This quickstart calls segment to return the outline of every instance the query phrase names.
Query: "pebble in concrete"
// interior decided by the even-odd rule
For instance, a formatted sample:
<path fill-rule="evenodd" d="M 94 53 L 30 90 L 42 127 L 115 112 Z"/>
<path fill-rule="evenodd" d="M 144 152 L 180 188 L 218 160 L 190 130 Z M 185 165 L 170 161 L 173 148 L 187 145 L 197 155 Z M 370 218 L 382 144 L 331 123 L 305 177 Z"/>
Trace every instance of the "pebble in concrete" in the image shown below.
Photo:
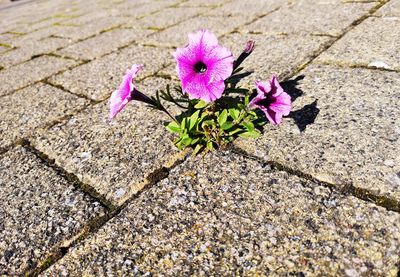
<path fill-rule="evenodd" d="M 52 252 L 60 247 L 68 247 L 71 240 L 80 234 L 89 221 L 99 216 L 104 215 L 105 211 L 100 204 L 92 199 L 70 184 L 35 156 L 24 148 L 18 147 L 0 156 L 0 275 L 19 276 L 40 266 Z"/>
<path fill-rule="evenodd" d="M 263 136 L 255 140 L 237 140 L 237 145 L 254 155 L 267 161 L 273 161 L 318 179 L 341 187 L 351 184 L 357 188 L 366 190 L 379 197 L 386 197 L 400 201 L 400 158 L 398 154 L 400 147 L 400 117 L 399 104 L 400 75 L 396 73 L 364 69 L 345 69 L 323 66 L 312 66 L 301 72 L 304 77 L 297 80 L 297 86 L 295 79 L 285 84 L 287 90 L 294 100 L 294 108 L 289 118 L 284 119 L 283 123 L 279 126 L 266 125 Z"/>
<path fill-rule="evenodd" d="M 343 196 L 327 188 L 283 172 L 273 170 L 258 162 L 228 153 L 214 153 L 203 158 L 190 159 L 173 170 L 168 177 L 144 192 L 123 210 L 121 214 L 109 222 L 93 236 L 70 251 L 64 258 L 44 272 L 42 276 L 69 275 L 124 275 L 131 274 L 144 275 L 148 274 L 213 276 L 230 275 L 360 276 L 396 275 L 399 254 L 397 250 L 400 246 L 400 215 L 351 196 Z"/>

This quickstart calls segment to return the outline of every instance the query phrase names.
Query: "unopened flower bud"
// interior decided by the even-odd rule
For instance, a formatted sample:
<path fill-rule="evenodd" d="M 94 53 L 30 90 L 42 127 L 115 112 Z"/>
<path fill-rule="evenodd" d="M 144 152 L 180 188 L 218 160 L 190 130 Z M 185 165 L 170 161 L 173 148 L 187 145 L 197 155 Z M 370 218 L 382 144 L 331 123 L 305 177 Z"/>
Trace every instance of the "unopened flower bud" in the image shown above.
<path fill-rule="evenodd" d="M 255 42 L 254 40 L 250 40 L 246 42 L 246 45 L 244 51 L 245 53 L 249 54 L 254 50 L 255 46 Z"/>

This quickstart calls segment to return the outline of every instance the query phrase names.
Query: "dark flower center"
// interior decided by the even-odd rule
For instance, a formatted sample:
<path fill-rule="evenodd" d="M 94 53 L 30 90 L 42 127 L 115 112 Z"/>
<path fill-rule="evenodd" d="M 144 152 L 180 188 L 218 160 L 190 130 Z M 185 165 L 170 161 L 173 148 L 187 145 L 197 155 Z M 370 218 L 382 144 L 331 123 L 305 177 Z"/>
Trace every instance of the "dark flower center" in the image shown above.
<path fill-rule="evenodd" d="M 266 98 L 264 99 L 262 99 L 256 102 L 256 104 L 261 106 L 268 107 L 269 107 L 271 103 L 273 103 L 275 99 L 273 99 L 273 97 L 266 96 Z"/>
<path fill-rule="evenodd" d="M 206 72 L 207 68 L 206 64 L 201 61 L 197 62 L 194 66 L 194 68 L 195 72 L 199 73 L 203 73 Z"/>

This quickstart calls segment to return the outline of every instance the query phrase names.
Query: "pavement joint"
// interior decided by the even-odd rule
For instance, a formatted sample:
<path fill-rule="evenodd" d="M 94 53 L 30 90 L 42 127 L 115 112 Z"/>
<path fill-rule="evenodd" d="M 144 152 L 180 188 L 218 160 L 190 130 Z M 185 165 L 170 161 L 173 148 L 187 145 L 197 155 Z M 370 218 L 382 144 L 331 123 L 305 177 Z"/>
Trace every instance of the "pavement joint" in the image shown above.
<path fill-rule="evenodd" d="M 62 177 L 66 179 L 77 188 L 83 191 L 91 197 L 94 201 L 98 201 L 107 211 L 105 215 L 94 219 L 87 223 L 79 234 L 72 238 L 64 245 L 55 250 L 38 265 L 35 269 L 24 274 L 26 276 L 37 276 L 51 266 L 64 257 L 68 250 L 98 231 L 103 226 L 112 219 L 120 214 L 125 207 L 139 197 L 143 193 L 162 180 L 168 178 L 170 171 L 184 162 L 189 157 L 191 152 L 187 150 L 185 150 L 171 158 L 171 160 L 161 167 L 148 174 L 144 182 L 143 187 L 139 192 L 135 194 L 118 207 L 114 205 L 99 194 L 90 186 L 81 182 L 77 176 L 68 172 L 54 163 L 54 160 L 50 159 L 48 156 L 32 146 L 28 140 L 22 140 L 21 144 L 44 162 L 48 166 L 57 172 Z"/>

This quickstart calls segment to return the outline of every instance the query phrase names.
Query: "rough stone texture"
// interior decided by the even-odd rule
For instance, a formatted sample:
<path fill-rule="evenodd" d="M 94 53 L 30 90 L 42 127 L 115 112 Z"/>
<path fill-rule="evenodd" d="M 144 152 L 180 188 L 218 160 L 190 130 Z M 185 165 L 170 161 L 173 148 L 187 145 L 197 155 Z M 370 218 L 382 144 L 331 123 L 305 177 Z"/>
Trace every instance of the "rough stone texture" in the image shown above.
<path fill-rule="evenodd" d="M 305 77 L 294 90 L 294 81 L 286 86 L 289 92 L 295 100 L 291 119 L 285 119 L 282 125 L 275 127 L 268 125 L 265 129 L 265 135 L 256 140 L 239 141 L 237 145 L 245 149 L 249 152 L 263 159 L 278 162 L 293 169 L 309 174 L 318 179 L 340 186 L 352 184 L 356 187 L 366 189 L 377 195 L 400 200 L 400 158 L 398 154 L 400 147 L 400 116 L 399 103 L 400 75 L 396 73 L 375 71 L 366 69 L 342 69 L 331 67 L 311 67 L 300 73 Z"/>
<path fill-rule="evenodd" d="M 16 276 L 34 268 L 46 259 L 53 249 L 63 246 L 68 246 L 70 240 L 79 234 L 88 221 L 104 214 L 105 210 L 96 202 L 70 184 L 42 162 L 34 155 L 22 148 L 15 148 L 0 157 L 0 275 Z"/>
<path fill-rule="evenodd" d="M 201 29 L 209 29 L 218 36 L 226 34 L 235 30 L 238 26 L 242 25 L 248 21 L 248 18 L 244 16 L 238 16 L 230 17 L 228 21 L 225 17 L 216 16 L 216 17 L 199 16 L 183 22 L 179 24 L 160 32 L 154 33 L 148 37 L 148 43 L 152 43 L 156 45 L 175 46 L 179 46 L 181 47 L 187 44 L 187 34 L 195 32 Z M 215 28 L 216 25 L 219 28 Z"/>
<path fill-rule="evenodd" d="M 48 77 L 53 74 L 54 74 L 75 64 L 75 61 L 49 56 L 42 56 L 35 59 L 29 61 L 25 63 L 20 64 L 8 69 L 0 71 L 0 96 L 8 94 L 18 89 Z"/>
<path fill-rule="evenodd" d="M 46 38 L 39 41 L 34 41 L 30 40 L 26 41 L 22 47 L 8 52 L 0 56 L 0 64 L 6 67 L 9 67 L 16 64 L 29 60 L 33 57 L 42 54 L 49 53 L 61 47 L 69 44 L 69 40 L 61 38 L 52 37 L 50 38 Z"/>
<path fill-rule="evenodd" d="M 146 28 L 155 29 L 163 29 L 199 15 L 208 11 L 208 9 L 202 8 L 189 7 L 179 8 L 176 7 L 164 9 L 145 17 L 130 23 L 128 26 L 134 27 L 138 25 Z"/>
<path fill-rule="evenodd" d="M 132 2 L 128 2 L 122 3 L 119 7 L 118 5 L 119 14 L 123 16 L 138 18 L 142 18 L 146 16 L 150 15 L 158 11 L 160 11 L 166 8 L 175 6 L 180 2 L 176 0 L 163 0 L 161 1 L 143 1 L 138 3 L 137 1 Z"/>
<path fill-rule="evenodd" d="M 329 189 L 279 171 L 273 171 L 257 162 L 227 153 L 219 153 L 196 159 L 191 159 L 172 171 L 168 178 L 145 191 L 133 202 L 126 207 L 120 215 L 109 222 L 93 236 L 73 249 L 59 262 L 44 272 L 42 276 L 83 276 L 129 275 L 162 275 L 171 276 L 182 275 L 211 276 L 254 275 L 291 276 L 395 276 L 397 272 L 396 263 L 399 259 L 400 235 L 400 215 L 351 196 L 342 196 Z"/>
<path fill-rule="evenodd" d="M 126 70 L 134 64 L 144 64 L 144 68 L 137 77 L 141 79 L 146 76 L 156 72 L 172 61 L 172 51 L 169 49 L 158 49 L 154 47 L 148 47 L 133 45 L 111 54 L 55 76 L 50 79 L 51 82 L 64 87 L 72 92 L 89 97 L 94 100 L 103 100 L 109 97 L 112 92 L 118 87 Z"/>
<path fill-rule="evenodd" d="M 110 31 L 106 32 L 94 37 L 76 43 L 56 52 L 56 54 L 63 56 L 72 57 L 78 59 L 93 59 L 97 57 L 102 56 L 116 50 L 120 47 L 125 46 L 133 42 L 138 39 L 144 40 L 145 36 L 151 32 L 137 29 L 134 30 L 130 29 L 115 29 Z"/>
<path fill-rule="evenodd" d="M 31 135 L 37 129 L 45 126 L 65 116 L 73 113 L 83 108 L 89 101 L 70 94 L 49 85 L 39 83 L 39 84 L 28 87 L 16 93 L 3 97 L 0 102 L 0 131 L 1 135 L 0 140 L 0 148 L 7 146 L 16 140 Z"/>
<path fill-rule="evenodd" d="M 361 24 L 356 27 L 353 31 L 347 34 L 340 40 L 333 45 L 329 50 L 325 52 L 318 58 L 318 62 L 326 64 L 330 63 L 348 66 L 368 66 L 396 70 L 400 70 L 400 63 L 399 46 L 400 34 L 398 31 L 400 28 L 400 20 L 390 20 L 386 18 L 376 18 L 370 17 Z"/>
<path fill-rule="evenodd" d="M 33 141 L 33 145 L 50 157 L 55 160 L 56 164 L 77 175 L 81 181 L 91 186 L 113 204 L 121 204 L 140 190 L 147 184 L 145 178 L 152 174 L 170 161 L 177 152 L 171 141 L 172 137 L 164 127 L 162 123 L 169 119 L 165 115 L 146 107 L 143 103 L 133 102 L 128 104 L 112 123 L 108 123 L 108 117 L 109 107 L 107 102 L 93 106 L 78 115 L 73 117 L 68 121 L 54 126 Z M 159 88 L 163 90 L 165 82 L 158 79 L 152 79 L 142 86 L 137 86 L 144 92 Z"/>
<path fill-rule="evenodd" d="M 398 0 L 393 0 L 387 3 L 378 10 L 374 15 L 381 16 L 389 20 L 400 20 L 398 17 L 400 17 L 400 1 Z M 393 17 L 397 17 L 397 19 L 395 18 Z"/>
<path fill-rule="evenodd" d="M 258 0 L 246 1 L 238 0 L 234 0 L 226 3 L 217 8 L 212 10 L 208 15 L 217 16 L 246 16 L 255 19 L 260 16 L 263 16 L 277 9 L 287 3 L 287 1 L 281 0 L 268 0 L 270 1 Z M 229 18 L 226 20 L 230 20 Z"/>
<path fill-rule="evenodd" d="M 328 1 L 321 0 L 317 1 L 313 0 L 301 0 L 289 4 L 274 12 L 260 19 L 249 25 L 239 28 L 246 31 L 267 34 L 278 34 L 282 33 L 291 34 L 311 34 L 322 35 L 339 36 L 349 26 L 355 21 L 368 13 L 369 10 L 378 5 L 378 2 L 366 3 L 342 3 L 338 0 Z"/>

